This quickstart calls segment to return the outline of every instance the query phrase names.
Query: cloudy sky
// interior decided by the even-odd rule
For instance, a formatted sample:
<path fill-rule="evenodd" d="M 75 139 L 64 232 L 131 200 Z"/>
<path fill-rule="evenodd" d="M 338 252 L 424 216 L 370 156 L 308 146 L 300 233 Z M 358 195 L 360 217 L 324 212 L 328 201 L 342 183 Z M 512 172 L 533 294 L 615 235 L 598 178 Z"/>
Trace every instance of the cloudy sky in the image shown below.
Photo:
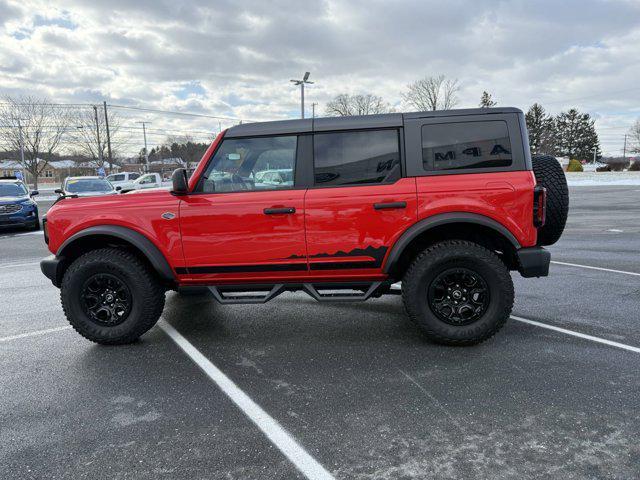
<path fill-rule="evenodd" d="M 288 82 L 309 70 L 315 83 L 307 89 L 307 105 L 317 101 L 320 113 L 328 99 L 341 92 L 378 94 L 398 109 L 403 109 L 401 93 L 409 82 L 423 76 L 443 74 L 460 80 L 459 108 L 477 106 L 482 90 L 491 92 L 500 105 L 528 108 L 536 100 L 553 113 L 574 106 L 595 115 L 605 154 L 621 154 L 624 133 L 640 113 L 640 0 L 600 0 L 510 1 L 456 0 L 378 1 L 374 0 L 284 1 L 209 0 L 205 1 L 123 0 L 62 1 L 0 0 L 0 95 L 38 95 L 59 103 L 107 102 L 114 105 L 133 106 L 251 120 L 291 118 L 299 116 L 299 90 Z M 190 133 L 198 139 L 219 127 L 217 119 L 115 109 L 132 129 L 138 120 L 152 121 L 151 142 L 161 141 L 167 133 Z M 222 128 L 232 120 L 220 119 Z"/>

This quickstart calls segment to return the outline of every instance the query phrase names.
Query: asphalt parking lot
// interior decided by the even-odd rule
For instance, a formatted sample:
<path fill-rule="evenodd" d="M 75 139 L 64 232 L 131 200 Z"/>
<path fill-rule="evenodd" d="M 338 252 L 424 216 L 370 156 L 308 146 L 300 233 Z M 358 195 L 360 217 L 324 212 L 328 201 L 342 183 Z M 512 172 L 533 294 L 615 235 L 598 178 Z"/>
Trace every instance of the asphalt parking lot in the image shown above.
<path fill-rule="evenodd" d="M 334 478 L 346 479 L 493 478 L 634 479 L 640 477 L 640 187 L 581 187 L 571 189 L 571 212 L 565 236 L 551 250 L 554 262 L 548 279 L 523 279 L 515 273 L 516 301 L 512 319 L 497 336 L 474 348 L 452 348 L 427 343 L 404 315 L 400 296 L 388 296 L 364 303 L 321 305 L 301 294 L 286 294 L 266 305 L 221 306 L 207 295 L 185 298 L 169 292 L 162 321 L 133 346 L 101 347 L 84 340 L 66 325 L 56 290 L 40 272 L 38 262 L 47 252 L 41 234 L 0 231 L 0 478 L 194 478 L 249 479 Z"/>

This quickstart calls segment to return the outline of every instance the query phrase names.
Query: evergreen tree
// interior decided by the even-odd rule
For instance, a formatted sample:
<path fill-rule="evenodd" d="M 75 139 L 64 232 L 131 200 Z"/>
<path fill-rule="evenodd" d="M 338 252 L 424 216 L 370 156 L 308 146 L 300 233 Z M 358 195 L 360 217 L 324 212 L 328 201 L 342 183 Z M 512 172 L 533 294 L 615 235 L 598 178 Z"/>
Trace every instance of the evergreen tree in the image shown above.
<path fill-rule="evenodd" d="M 538 103 L 534 103 L 529 109 L 525 116 L 529 137 L 530 147 L 532 154 L 556 154 L 556 127 L 554 118 L 550 115 L 546 113 L 545 109 Z"/>
<path fill-rule="evenodd" d="M 493 100 L 492 95 L 486 91 L 483 91 L 480 102 L 479 107 L 482 108 L 488 108 L 493 107 L 497 105 L 497 102 Z"/>
<path fill-rule="evenodd" d="M 558 151 L 561 155 L 569 157 L 570 159 L 585 160 L 589 160 L 593 159 L 593 150 L 596 149 L 596 156 L 600 157 L 599 139 L 594 127 L 595 120 L 585 113 L 581 113 L 576 109 L 570 109 L 569 111 L 560 113 L 556 119 L 556 124 L 558 140 Z"/>

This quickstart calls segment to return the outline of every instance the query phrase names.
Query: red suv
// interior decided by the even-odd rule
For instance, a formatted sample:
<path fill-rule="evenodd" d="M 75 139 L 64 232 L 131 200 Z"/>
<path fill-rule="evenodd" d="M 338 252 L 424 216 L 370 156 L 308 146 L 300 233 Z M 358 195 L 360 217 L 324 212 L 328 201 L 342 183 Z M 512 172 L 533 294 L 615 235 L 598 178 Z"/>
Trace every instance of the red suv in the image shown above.
<path fill-rule="evenodd" d="M 568 191 L 563 171 L 554 157 L 531 157 L 523 113 L 514 107 L 313 119 L 246 124 L 230 128 L 216 138 L 190 179 L 182 168 L 173 173 L 173 190 L 138 191 L 110 197 L 61 199 L 47 213 L 44 230 L 51 256 L 41 262 L 42 271 L 61 291 L 62 306 L 70 323 L 83 337 L 106 345 L 132 342 L 154 325 L 163 311 L 166 290 L 205 286 L 220 303 L 263 303 L 286 291 L 304 291 L 319 301 L 358 301 L 390 293 L 392 284 L 399 281 L 407 314 L 432 341 L 467 346 L 485 340 L 501 328 L 511 313 L 514 293 L 510 270 L 518 270 L 523 277 L 547 276 L 551 255 L 541 247 L 556 242 L 563 231 L 568 209 Z"/>

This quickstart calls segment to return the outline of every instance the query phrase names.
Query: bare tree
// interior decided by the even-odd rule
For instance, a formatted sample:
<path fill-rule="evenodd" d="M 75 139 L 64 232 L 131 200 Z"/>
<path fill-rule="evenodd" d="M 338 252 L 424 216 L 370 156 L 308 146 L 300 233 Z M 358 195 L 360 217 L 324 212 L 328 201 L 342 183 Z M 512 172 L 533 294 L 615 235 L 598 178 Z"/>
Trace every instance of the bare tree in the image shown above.
<path fill-rule="evenodd" d="M 29 173 L 33 180 L 34 188 L 38 189 L 38 180 L 41 174 L 45 170 L 56 150 L 60 147 L 63 136 L 68 131 L 70 122 L 69 110 L 52 105 L 48 100 L 29 96 L 16 98 L 5 96 L 0 107 L 0 141 L 9 150 L 19 152 L 23 150 L 25 156 L 20 155 L 16 161 Z"/>
<path fill-rule="evenodd" d="M 98 167 L 104 168 L 105 163 L 108 159 L 108 147 L 106 123 L 103 109 L 100 105 L 95 111 L 92 107 L 76 110 L 73 116 L 74 126 L 72 134 L 79 153 L 95 160 Z M 121 117 L 115 112 L 109 112 L 109 128 L 112 150 L 112 157 L 116 157 L 123 139 L 122 124 Z M 109 170 L 113 167 L 110 163 Z"/>
<path fill-rule="evenodd" d="M 640 118 L 635 121 L 635 122 L 630 129 L 628 134 L 630 142 L 630 147 L 631 145 L 630 151 L 633 153 L 640 153 Z"/>
<path fill-rule="evenodd" d="M 354 95 L 344 94 L 340 94 L 327 103 L 325 111 L 328 116 L 342 116 L 365 115 L 388 113 L 393 111 L 393 108 L 379 96 L 368 94 L 360 94 Z"/>
<path fill-rule="evenodd" d="M 435 110 L 445 110 L 453 108 L 458 102 L 457 94 L 460 89 L 457 79 L 448 79 L 443 75 L 435 77 L 425 77 L 412 83 L 407 86 L 407 91 L 401 94 L 404 101 L 418 110 L 426 111 Z"/>

